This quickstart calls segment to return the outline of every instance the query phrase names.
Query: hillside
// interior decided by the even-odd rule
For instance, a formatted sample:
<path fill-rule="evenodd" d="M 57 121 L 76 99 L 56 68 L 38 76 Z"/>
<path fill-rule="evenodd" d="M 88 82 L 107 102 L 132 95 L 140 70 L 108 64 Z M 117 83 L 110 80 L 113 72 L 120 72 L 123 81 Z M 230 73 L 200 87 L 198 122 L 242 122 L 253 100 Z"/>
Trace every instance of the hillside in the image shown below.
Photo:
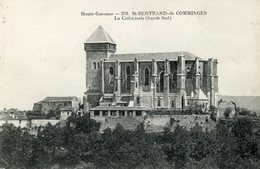
<path fill-rule="evenodd" d="M 257 112 L 259 115 L 260 111 L 260 96 L 233 96 L 219 95 L 219 100 L 222 99 L 224 101 L 232 101 L 236 103 L 238 107 L 243 107 L 249 109 L 249 110 Z"/>

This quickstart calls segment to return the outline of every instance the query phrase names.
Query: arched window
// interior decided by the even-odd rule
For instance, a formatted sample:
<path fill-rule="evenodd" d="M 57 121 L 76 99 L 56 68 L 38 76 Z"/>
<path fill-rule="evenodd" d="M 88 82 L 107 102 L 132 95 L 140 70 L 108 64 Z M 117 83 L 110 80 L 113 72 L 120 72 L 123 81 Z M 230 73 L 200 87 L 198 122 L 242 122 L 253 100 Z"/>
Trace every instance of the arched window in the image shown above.
<path fill-rule="evenodd" d="M 161 101 L 159 97 L 157 105 L 159 108 L 161 105 Z"/>
<path fill-rule="evenodd" d="M 110 71 L 109 69 L 110 75 L 111 75 L 115 74 L 114 73 L 113 67 L 110 67 Z"/>
<path fill-rule="evenodd" d="M 96 62 L 93 62 L 93 69 L 96 69 Z"/>
<path fill-rule="evenodd" d="M 162 72 L 161 71 L 160 78 L 160 92 L 164 92 L 164 74 L 166 73 Z"/>
<path fill-rule="evenodd" d="M 137 101 L 136 99 L 137 104 L 140 104 L 140 97 L 137 97 Z"/>
<path fill-rule="evenodd" d="M 130 91 L 131 77 L 131 73 L 130 75 L 131 71 L 130 73 L 130 68 L 128 65 L 126 68 L 126 90 L 129 91 Z"/>
<path fill-rule="evenodd" d="M 100 67 L 99 62 L 97 62 L 97 69 L 101 68 Z"/>
<path fill-rule="evenodd" d="M 174 71 L 173 75 L 172 79 L 173 77 L 173 81 L 172 84 L 173 82 L 173 87 L 176 88 L 177 86 L 177 73 L 175 72 Z"/>
<path fill-rule="evenodd" d="M 191 79 L 192 77 L 192 75 L 190 71 L 188 73 L 187 71 L 186 77 L 187 79 Z"/>
<path fill-rule="evenodd" d="M 114 72 L 113 67 L 110 67 L 109 70 L 109 77 L 108 75 L 109 81 L 109 92 L 112 93 L 113 93 L 115 87 L 114 84 Z"/>
<path fill-rule="evenodd" d="M 149 85 L 150 77 L 149 69 L 147 68 L 145 68 L 145 86 L 148 86 Z"/>

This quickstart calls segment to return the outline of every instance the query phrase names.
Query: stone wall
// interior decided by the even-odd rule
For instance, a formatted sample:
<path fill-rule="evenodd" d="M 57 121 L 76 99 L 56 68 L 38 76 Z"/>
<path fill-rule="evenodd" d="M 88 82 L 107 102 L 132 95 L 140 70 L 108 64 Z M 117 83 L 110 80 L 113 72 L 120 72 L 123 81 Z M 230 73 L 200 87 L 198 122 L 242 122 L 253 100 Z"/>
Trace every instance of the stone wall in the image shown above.
<path fill-rule="evenodd" d="M 7 123 L 8 124 L 12 124 L 16 127 L 26 128 L 28 123 L 28 121 L 26 120 L 0 120 L 0 126 L 2 126 L 2 125 Z"/>
<path fill-rule="evenodd" d="M 101 52 L 96 51 L 94 52 L 87 52 L 86 70 L 86 87 L 87 89 L 92 88 L 90 89 L 100 90 L 101 92 L 101 85 L 102 75 L 101 62 L 102 60 L 107 58 L 107 52 L 105 51 L 99 51 Z M 96 66 L 94 69 L 93 64 L 95 61 Z"/>
<path fill-rule="evenodd" d="M 100 116 L 90 117 L 92 118 L 99 122 L 101 122 L 101 126 L 100 130 L 101 132 L 107 128 L 114 129 L 117 123 L 119 123 L 126 129 L 133 130 L 142 122 L 144 123 L 144 127 L 147 132 L 160 132 L 164 131 L 164 128 L 167 127 L 171 129 L 172 130 L 174 130 L 177 125 L 181 126 L 188 130 L 197 125 L 201 126 L 204 132 L 206 129 L 210 130 L 214 128 L 215 128 L 216 123 L 210 119 L 210 115 L 147 115 L 143 117 L 106 117 Z"/>
<path fill-rule="evenodd" d="M 174 130 L 177 125 L 181 126 L 188 130 L 197 125 L 201 126 L 204 131 L 207 129 L 210 130 L 213 128 L 215 128 L 215 122 L 210 119 L 210 115 L 148 115 L 144 122 L 145 130 L 148 132 L 162 132 L 166 126 L 172 130 Z"/>
<path fill-rule="evenodd" d="M 51 125 L 55 125 L 60 122 L 60 120 L 52 119 L 34 119 L 36 120 L 31 120 L 31 123 L 30 123 L 32 127 L 37 126 L 37 127 L 42 126 L 46 126 L 49 122 Z"/>
<path fill-rule="evenodd" d="M 42 104 L 42 112 L 46 114 L 49 113 L 50 109 L 51 110 L 55 111 L 65 107 L 73 107 L 72 104 L 74 102 L 70 101 L 62 101 L 58 102 L 58 101 L 56 102 L 44 102 L 40 103 Z M 78 101 L 77 104 L 79 103 Z"/>

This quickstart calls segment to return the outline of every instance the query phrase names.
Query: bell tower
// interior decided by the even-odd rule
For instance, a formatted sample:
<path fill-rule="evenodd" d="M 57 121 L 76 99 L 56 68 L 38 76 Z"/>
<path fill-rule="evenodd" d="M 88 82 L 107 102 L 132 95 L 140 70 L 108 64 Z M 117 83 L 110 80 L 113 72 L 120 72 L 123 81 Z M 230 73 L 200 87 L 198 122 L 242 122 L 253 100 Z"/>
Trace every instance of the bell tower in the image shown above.
<path fill-rule="evenodd" d="M 115 53 L 116 49 L 116 45 L 114 41 L 113 40 L 103 28 L 102 26 L 99 26 L 86 41 L 84 44 L 84 49 L 86 52 L 86 90 L 90 89 L 99 90 L 101 91 L 101 87 L 102 65 L 102 61 L 108 58 L 111 54 Z"/>
<path fill-rule="evenodd" d="M 84 98 L 84 104 L 85 108 L 88 107 L 88 108 L 98 106 L 94 104 L 99 102 L 95 100 L 101 99 L 100 98 L 102 94 L 102 73 L 103 61 L 108 58 L 116 51 L 116 44 L 113 40 L 103 28 L 102 26 L 99 26 L 84 43 L 84 49 L 86 53 L 86 90 Z M 92 105 L 91 102 L 93 102 L 94 103 Z"/>

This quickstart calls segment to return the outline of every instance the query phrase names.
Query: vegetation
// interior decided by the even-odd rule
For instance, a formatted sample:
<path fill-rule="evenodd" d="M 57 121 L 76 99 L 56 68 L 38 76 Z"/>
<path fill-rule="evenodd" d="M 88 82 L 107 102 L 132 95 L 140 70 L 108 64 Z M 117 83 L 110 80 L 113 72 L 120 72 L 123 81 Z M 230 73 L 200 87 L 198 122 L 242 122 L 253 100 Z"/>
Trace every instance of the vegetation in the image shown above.
<path fill-rule="evenodd" d="M 99 168 L 110 169 L 108 168 L 130 169 L 134 168 L 139 169 L 157 168 L 165 169 L 169 168 L 184 169 L 226 169 L 259 168 L 260 164 L 259 162 L 260 158 L 257 152 L 257 142 L 253 128 L 253 124 L 250 118 L 239 118 L 218 120 L 216 130 L 208 131 L 203 132 L 201 127 L 197 126 L 188 131 L 178 125 L 173 132 L 166 127 L 162 133 L 146 133 L 142 124 L 138 126 L 134 131 L 125 130 L 119 123 L 114 130 L 108 128 L 102 133 L 99 132 L 100 124 L 86 115 L 78 118 L 74 117 L 69 118 L 65 127 L 53 126 L 49 125 L 39 132 L 37 138 L 31 135 L 24 129 L 17 128 L 10 124 L 6 124 L 2 126 L 0 134 L 0 167 L 9 168 L 49 168 L 57 163 L 62 169 L 65 166 L 75 167 L 81 165 L 82 168 Z"/>
<path fill-rule="evenodd" d="M 57 110 L 49 110 L 47 114 L 41 112 L 27 111 L 25 112 L 28 120 L 39 119 L 59 119 L 60 117 L 60 113 L 59 109 L 55 109 Z"/>
<path fill-rule="evenodd" d="M 236 110 L 237 115 L 246 116 L 256 116 L 257 115 L 256 112 L 253 112 L 245 108 L 237 107 Z"/>

